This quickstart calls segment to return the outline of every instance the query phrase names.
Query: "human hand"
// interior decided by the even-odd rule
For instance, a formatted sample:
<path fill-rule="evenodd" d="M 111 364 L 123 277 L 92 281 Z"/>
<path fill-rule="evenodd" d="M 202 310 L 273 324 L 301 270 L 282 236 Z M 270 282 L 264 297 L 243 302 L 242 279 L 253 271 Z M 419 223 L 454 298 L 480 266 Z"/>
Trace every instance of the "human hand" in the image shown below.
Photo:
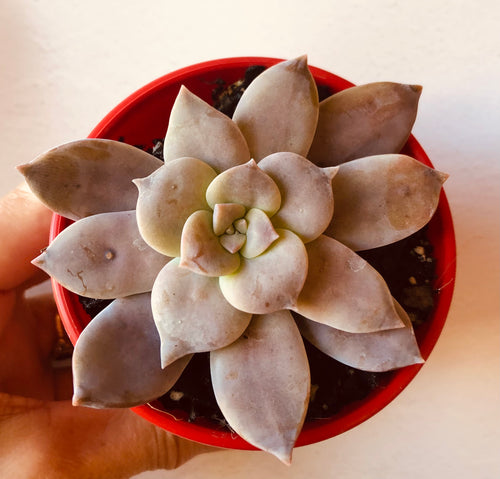
<path fill-rule="evenodd" d="M 174 436 L 142 419 L 129 410 L 98 410 L 71 406 L 72 384 L 71 368 L 53 368 L 53 353 L 58 337 L 55 318 L 57 311 L 50 292 L 26 293 L 33 286 L 45 281 L 47 277 L 29 262 L 47 245 L 51 213 L 32 194 L 24 184 L 0 200 L 0 230 L 2 239 L 0 253 L 0 477 L 44 478 L 49 479 L 70 477 L 76 479 L 103 477 L 110 479 L 126 478 L 146 470 L 175 468 L 194 456 L 213 449 Z"/>

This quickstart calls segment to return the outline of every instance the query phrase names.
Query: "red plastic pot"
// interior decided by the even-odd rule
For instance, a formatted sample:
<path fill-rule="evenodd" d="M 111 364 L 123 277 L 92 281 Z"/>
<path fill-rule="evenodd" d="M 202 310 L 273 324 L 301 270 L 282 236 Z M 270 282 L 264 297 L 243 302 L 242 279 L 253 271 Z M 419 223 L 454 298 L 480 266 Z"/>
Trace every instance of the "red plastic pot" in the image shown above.
<path fill-rule="evenodd" d="M 94 129 L 88 137 L 115 139 L 125 138 L 127 143 L 149 145 L 154 138 L 164 138 L 168 123 L 170 111 L 181 85 L 185 85 L 191 91 L 210 103 L 212 90 L 217 86 L 217 81 L 223 79 L 228 85 L 243 77 L 246 69 L 252 65 L 270 66 L 282 60 L 272 58 L 252 57 L 241 57 L 216 60 L 197 64 L 166 75 L 141 88 L 118 105 Z M 429 238 L 432 242 L 437 263 L 437 277 L 434 286 L 438 293 L 434 309 L 429 320 L 415 331 L 423 358 L 428 358 L 444 326 L 454 289 L 456 254 L 454 232 L 450 210 L 444 192 L 442 192 L 438 209 L 429 225 Z M 297 446 L 318 442 L 345 432 L 371 417 L 387 405 L 406 387 L 419 371 L 422 365 L 414 365 L 393 372 L 387 384 L 374 390 L 368 397 L 352 404 L 330 418 L 306 422 L 297 442 Z M 133 408 L 134 412 L 155 424 L 177 435 L 199 442 L 220 447 L 238 449 L 255 449 L 236 434 L 218 429 L 216 425 L 208 422 L 188 422 L 175 412 L 162 410 L 158 403 Z M 78 297 L 53 281 L 54 293 L 62 321 L 73 344 L 90 319 L 79 302 Z M 335 92 L 350 87 L 351 83 L 333 74 L 315 67 L 309 67 L 318 84 L 328 86 Z M 416 139 L 412 135 L 404 149 L 405 153 L 432 167 L 430 160 Z M 54 214 L 51 231 L 51 240 L 71 222 L 66 219 Z"/>

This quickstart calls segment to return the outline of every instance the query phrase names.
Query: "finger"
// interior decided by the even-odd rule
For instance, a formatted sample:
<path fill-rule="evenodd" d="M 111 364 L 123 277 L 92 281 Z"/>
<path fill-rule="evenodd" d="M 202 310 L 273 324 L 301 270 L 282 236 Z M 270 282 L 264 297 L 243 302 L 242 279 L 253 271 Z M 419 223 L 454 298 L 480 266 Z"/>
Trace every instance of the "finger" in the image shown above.
<path fill-rule="evenodd" d="M 48 243 L 49 230 L 52 212 L 39 202 L 29 189 L 24 183 L 0 199 L 0 231 L 2 231 L 2 247 L 0 251 L 0 291 L 13 288 L 28 280 L 38 270 L 30 263 Z"/>
<path fill-rule="evenodd" d="M 54 387 L 54 400 L 70 400 L 73 393 L 73 385 L 71 365 L 71 359 L 73 348 L 63 326 L 56 307 L 50 286 L 50 282 L 46 281 L 24 292 L 24 297 L 34 320 L 32 328 L 38 338 L 38 343 L 40 354 L 40 360 L 45 363 L 52 371 Z"/>
<path fill-rule="evenodd" d="M 59 401 L 71 400 L 73 393 L 73 377 L 71 367 L 71 360 L 69 360 L 68 366 L 55 368 L 53 372 L 54 376 L 54 400 Z"/>
<path fill-rule="evenodd" d="M 34 267 L 33 274 L 30 275 L 27 280 L 18 286 L 20 289 L 25 290 L 38 285 L 51 278 L 50 276 L 43 271 L 36 267 Z"/>
<path fill-rule="evenodd" d="M 42 399 L 52 399 L 54 395 L 53 375 L 50 362 L 41 358 L 38 334 L 35 329 L 34 322 L 28 307 L 18 294 L 10 291 L 6 294 L 15 294 L 15 303 L 10 316 L 3 316 L 3 312 L 1 312 L 3 328 L 0 337 L 0 391 L 12 394 Z"/>
<path fill-rule="evenodd" d="M 50 286 L 50 282 L 48 281 L 24 291 L 23 297 L 25 305 L 29 314 L 25 314 L 23 318 L 28 324 L 29 330 L 37 339 L 41 360 L 49 360 L 57 340 L 57 322 L 56 317 L 58 313 Z"/>
<path fill-rule="evenodd" d="M 7 478 L 5 466 L 11 466 L 17 477 L 70 477 L 77 479 L 92 477 L 105 477 L 109 479 L 123 479 L 147 470 L 176 468 L 197 454 L 217 450 L 176 437 L 154 426 L 128 410 L 98 410 L 72 406 L 69 401 L 50 402 L 29 400 L 0 394 L 0 475 Z"/>
<path fill-rule="evenodd" d="M 9 291 L 0 291 L 0 339 L 6 327 L 8 327 L 8 323 L 12 315 L 13 310 L 15 306 L 16 300 L 16 296 L 15 292 Z"/>
<path fill-rule="evenodd" d="M 72 350 L 71 344 L 64 331 L 51 293 L 49 282 L 22 292 L 18 290 L 0 291 L 0 391 L 42 399 L 70 399 L 72 394 L 71 354 Z"/>

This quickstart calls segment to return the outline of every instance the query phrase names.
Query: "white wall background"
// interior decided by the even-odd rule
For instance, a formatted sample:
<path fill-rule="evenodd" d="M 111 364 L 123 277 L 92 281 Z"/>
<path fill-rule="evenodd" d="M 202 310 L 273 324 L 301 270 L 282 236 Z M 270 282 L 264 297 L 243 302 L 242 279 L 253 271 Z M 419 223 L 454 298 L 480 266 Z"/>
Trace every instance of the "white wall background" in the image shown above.
<path fill-rule="evenodd" d="M 423 84 L 424 89 L 414 133 L 438 168 L 452 174 L 445 187 L 454 214 L 459 258 L 455 298 L 446 328 L 433 354 L 414 382 L 389 407 L 355 430 L 319 444 L 297 449 L 290 469 L 264 454 L 228 451 L 197 458 L 177 471 L 143 473 L 140 479 L 211 478 L 396 478 L 489 479 L 500 477 L 499 299 L 500 119 L 500 3 L 496 0 L 308 0 L 265 0 L 204 2 L 155 0 L 137 2 L 122 0 L 0 0 L 0 195 L 5 193 L 21 181 L 13 167 L 60 143 L 86 136 L 97 122 L 124 97 L 147 82 L 170 71 L 200 61 L 228 56 L 257 55 L 287 58 L 308 52 L 310 63 L 336 73 L 356 83 L 385 80 Z"/>

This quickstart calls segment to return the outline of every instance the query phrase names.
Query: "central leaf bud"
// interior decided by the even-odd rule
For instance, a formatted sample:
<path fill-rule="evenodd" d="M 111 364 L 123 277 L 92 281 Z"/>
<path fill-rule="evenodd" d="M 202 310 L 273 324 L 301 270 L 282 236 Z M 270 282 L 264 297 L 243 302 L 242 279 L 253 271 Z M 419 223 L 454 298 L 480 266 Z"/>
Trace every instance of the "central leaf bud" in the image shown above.
<path fill-rule="evenodd" d="M 220 236 L 219 240 L 221 244 L 225 249 L 231 253 L 235 253 L 239 251 L 243 246 L 246 240 L 247 222 L 243 217 L 237 220 L 226 229 L 225 233 Z"/>
<path fill-rule="evenodd" d="M 269 218 L 265 212 L 257 208 L 252 208 L 247 211 L 245 207 L 239 204 L 233 203 L 222 203 L 214 205 L 213 225 L 214 233 L 219 236 L 219 240 L 222 246 L 229 252 L 234 254 L 239 251 L 244 258 L 252 258 L 257 256 L 264 252 L 279 236 L 276 232 Z"/>

